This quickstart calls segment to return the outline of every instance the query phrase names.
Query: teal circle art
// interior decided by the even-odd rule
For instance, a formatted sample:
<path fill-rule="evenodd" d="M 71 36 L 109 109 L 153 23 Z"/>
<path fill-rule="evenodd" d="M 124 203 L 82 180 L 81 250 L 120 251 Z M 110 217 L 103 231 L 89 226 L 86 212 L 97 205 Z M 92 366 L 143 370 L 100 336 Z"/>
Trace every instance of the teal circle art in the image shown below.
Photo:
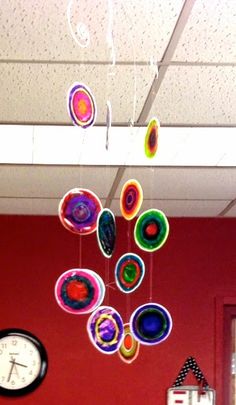
<path fill-rule="evenodd" d="M 169 224 L 167 219 L 165 215 L 162 211 L 155 209 L 149 209 L 141 214 L 137 220 L 135 225 L 134 232 L 134 238 L 136 243 L 142 250 L 151 252 L 157 250 L 162 247 L 166 240 L 168 236 L 169 232 Z"/>
<path fill-rule="evenodd" d="M 116 239 L 116 226 L 115 217 L 111 210 L 107 208 L 105 208 L 98 214 L 97 221 L 97 236 L 98 244 L 100 248 L 101 251 L 105 257 L 110 258 L 114 252 Z"/>

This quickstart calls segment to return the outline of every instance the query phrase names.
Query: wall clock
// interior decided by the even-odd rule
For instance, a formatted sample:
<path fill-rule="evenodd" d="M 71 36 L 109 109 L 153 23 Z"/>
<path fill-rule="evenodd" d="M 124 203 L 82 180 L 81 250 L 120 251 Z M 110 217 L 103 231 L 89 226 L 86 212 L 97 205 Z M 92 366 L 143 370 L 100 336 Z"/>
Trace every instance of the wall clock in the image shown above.
<path fill-rule="evenodd" d="M 46 375 L 48 362 L 46 350 L 38 338 L 27 331 L 20 329 L 5 329 L 0 331 L 0 394 L 2 395 L 15 396 L 27 394 L 37 388 Z"/>

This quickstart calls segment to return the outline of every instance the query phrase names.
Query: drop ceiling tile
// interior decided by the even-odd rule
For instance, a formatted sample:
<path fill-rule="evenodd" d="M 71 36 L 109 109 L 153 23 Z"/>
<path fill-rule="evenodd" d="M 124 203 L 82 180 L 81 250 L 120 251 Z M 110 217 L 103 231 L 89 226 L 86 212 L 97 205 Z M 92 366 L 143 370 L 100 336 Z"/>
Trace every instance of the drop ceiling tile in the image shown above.
<path fill-rule="evenodd" d="M 43 199 L 21 198 L 0 198 L 0 214 L 19 215 L 57 215 L 58 209 L 59 200 L 55 199 Z"/>
<path fill-rule="evenodd" d="M 140 60 L 148 61 L 152 67 L 152 62 L 161 60 L 176 23 L 184 1 L 182 0 L 169 0 L 164 2 L 161 0 L 151 0 L 144 2 L 141 0 L 119 1 L 114 1 L 113 12 L 113 19 L 114 39 L 115 51 L 117 54 L 117 59 L 133 61 L 135 60 L 142 61 Z"/>
<path fill-rule="evenodd" d="M 111 49 L 109 40 L 113 39 L 116 60 L 132 61 L 137 60 L 150 60 L 150 56 L 160 60 L 168 42 L 182 6 L 184 0 L 173 0 L 164 2 L 160 0 L 150 0 L 144 4 L 142 0 L 119 1 L 85 0 L 57 0 L 43 1 L 14 0 L 10 2 L 6 1 L 2 3 L 0 20 L 1 26 L 1 33 L 0 37 L 1 45 L 0 58 L 13 59 L 79 60 L 94 60 L 98 61 L 111 60 Z M 74 36 L 75 41 L 71 35 L 70 28 Z M 89 37 L 89 42 L 85 40 Z"/>
<path fill-rule="evenodd" d="M 236 125 L 236 67 L 224 66 L 226 67 L 214 66 L 170 66 L 162 83 L 149 115 L 149 120 L 154 114 L 159 117 L 161 124 L 170 125 L 209 125 Z"/>
<path fill-rule="evenodd" d="M 227 205 L 230 202 L 226 200 L 156 200 L 144 200 L 142 206 L 138 215 L 144 211 L 148 209 L 153 208 L 158 209 L 164 212 L 167 217 L 214 217 L 218 215 Z M 119 205 L 119 199 L 114 199 L 111 205 L 111 209 L 115 215 L 121 215 Z"/>
<path fill-rule="evenodd" d="M 126 169 L 115 194 L 115 198 L 119 198 L 122 186 L 128 179 L 133 178 L 138 180 L 142 187 L 144 195 L 144 199 L 168 199 L 181 200 L 185 199 L 200 200 L 230 200 L 235 198 L 236 176 L 236 168 L 196 168 L 192 167 L 184 168 L 183 167 L 169 168 L 160 167 L 150 168 L 131 167 Z"/>
<path fill-rule="evenodd" d="M 55 198 L 62 198 L 66 192 L 73 188 L 81 187 L 89 189 L 98 195 L 100 199 L 106 198 L 114 180 L 116 173 L 116 168 L 109 168 L 109 169 L 102 167 L 50 166 L 36 166 L 32 165 L 26 166 L 21 166 L 7 165 L 5 166 L 0 166 L 0 180 L 1 184 L 0 193 L 0 197 L 20 197 Z"/>
<path fill-rule="evenodd" d="M 228 211 L 227 212 L 224 216 L 225 217 L 236 217 L 236 205 L 235 205 Z"/>
<path fill-rule="evenodd" d="M 236 32 L 235 28 L 236 24 L 236 2 L 233 0 L 224 1 L 220 0 L 197 0 L 194 5 L 191 13 L 175 51 L 173 58 L 174 61 L 207 62 L 236 62 Z"/>
<path fill-rule="evenodd" d="M 0 114 L 0 122 L 7 123 L 5 122 L 14 123 L 12 122 L 55 124 L 59 123 L 70 124 L 71 122 L 67 110 L 67 94 L 69 89 L 74 82 L 81 82 L 87 84 L 90 88 L 95 98 L 97 106 L 97 118 L 96 123 L 106 123 L 106 101 L 110 100 L 112 108 L 112 123 L 123 122 L 127 123 L 131 120 L 135 121 L 139 114 L 148 92 L 154 76 L 153 72 L 146 66 L 116 66 L 114 70 L 114 75 L 109 76 L 107 67 L 100 65 L 90 65 L 86 67 L 82 67 L 71 65 L 66 65 L 18 64 L 0 64 L 2 84 L 1 86 L 0 101 L 1 105 Z"/>

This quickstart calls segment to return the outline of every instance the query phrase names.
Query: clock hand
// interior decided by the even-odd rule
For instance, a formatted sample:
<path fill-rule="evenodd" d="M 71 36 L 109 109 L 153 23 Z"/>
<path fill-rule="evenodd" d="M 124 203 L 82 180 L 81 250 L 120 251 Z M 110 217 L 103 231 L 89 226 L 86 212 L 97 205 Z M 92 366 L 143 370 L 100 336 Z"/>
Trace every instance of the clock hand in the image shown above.
<path fill-rule="evenodd" d="M 13 359 L 9 362 L 12 363 L 11 366 L 8 377 L 7 382 L 9 382 L 12 374 L 13 369 L 15 365 L 15 360 Z"/>
<path fill-rule="evenodd" d="M 10 360 L 10 363 L 14 363 L 14 365 L 18 365 L 24 367 L 26 367 L 27 369 L 28 366 L 17 362 L 15 361 Z"/>

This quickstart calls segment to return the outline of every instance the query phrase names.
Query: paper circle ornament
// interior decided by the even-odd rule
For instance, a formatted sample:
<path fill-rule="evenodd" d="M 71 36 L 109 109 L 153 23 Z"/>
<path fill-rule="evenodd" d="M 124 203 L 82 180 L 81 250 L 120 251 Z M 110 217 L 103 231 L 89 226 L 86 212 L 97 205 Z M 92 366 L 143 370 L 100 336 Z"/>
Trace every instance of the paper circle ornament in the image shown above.
<path fill-rule="evenodd" d="M 58 279 L 55 286 L 55 297 L 58 304 L 63 310 L 72 314 L 83 314 L 91 312 L 95 310 L 103 301 L 105 293 L 105 286 L 102 279 L 98 274 L 91 270 L 87 269 L 70 269 L 62 274 Z"/>
<path fill-rule="evenodd" d="M 122 343 L 123 336 L 124 332 L 123 322 L 121 317 L 119 313 L 113 308 L 108 306 L 101 306 L 94 311 L 90 316 L 87 323 L 87 329 L 89 337 L 93 345 L 100 351 L 105 354 L 112 354 L 117 351 L 118 351 Z"/>
<path fill-rule="evenodd" d="M 97 225 L 97 219 L 98 215 L 102 208 L 102 205 L 98 197 L 91 191 L 87 189 L 80 188 L 76 188 L 67 192 L 60 202 L 58 212 L 60 220 L 63 226 L 68 230 L 76 234 L 85 235 L 89 234 L 96 231 Z"/>
<path fill-rule="evenodd" d="M 127 253 L 121 256 L 116 265 L 115 270 L 115 279 L 117 286 L 122 292 L 126 293 L 130 293 L 137 289 L 141 283 L 143 279 L 145 272 L 145 266 L 143 260 L 137 255 L 133 253 Z"/>
<path fill-rule="evenodd" d="M 98 214 L 97 223 L 97 238 L 99 246 L 101 251 L 105 257 L 110 258 L 112 255 L 114 251 L 116 238 L 116 226 L 115 217 L 111 210 L 106 208 L 105 208 Z"/>
<path fill-rule="evenodd" d="M 158 136 L 159 132 L 160 124 L 158 119 L 154 117 L 149 122 L 146 133 L 145 138 L 145 153 L 148 158 L 153 158 L 156 154 L 158 146 Z"/>
<path fill-rule="evenodd" d="M 172 319 L 170 314 L 167 309 L 163 306 L 159 304 L 155 303 L 149 303 L 140 306 L 135 310 L 131 316 L 130 321 L 130 327 L 131 331 L 136 339 L 142 344 L 147 345 L 153 345 L 158 344 L 166 340 L 170 333 L 172 329 Z"/>
<path fill-rule="evenodd" d="M 129 323 L 125 323 L 127 324 L 124 324 L 124 335 L 121 346 L 120 347 L 118 353 L 120 359 L 126 363 L 131 364 L 137 357 L 139 353 L 140 344 L 134 337 L 130 329 L 130 327 Z"/>
<path fill-rule="evenodd" d="M 166 240 L 168 236 L 169 232 L 169 224 L 167 219 L 165 215 L 162 211 L 155 209 L 150 209 L 143 212 L 139 217 L 136 222 L 134 230 L 134 238 L 136 243 L 142 250 L 149 251 L 154 251 L 162 247 Z"/>
<path fill-rule="evenodd" d="M 86 128 L 93 125 L 96 119 L 97 110 L 96 107 L 96 103 L 94 98 L 89 87 L 84 84 L 80 83 L 74 83 L 70 88 L 68 92 L 67 102 L 69 114 L 74 124 L 83 128 Z"/>
<path fill-rule="evenodd" d="M 123 217 L 127 220 L 132 220 L 137 214 L 142 204 L 143 200 L 143 193 L 142 188 L 140 184 L 137 180 L 133 179 L 129 179 L 123 186 L 121 191 L 120 202 L 120 209 Z"/>

